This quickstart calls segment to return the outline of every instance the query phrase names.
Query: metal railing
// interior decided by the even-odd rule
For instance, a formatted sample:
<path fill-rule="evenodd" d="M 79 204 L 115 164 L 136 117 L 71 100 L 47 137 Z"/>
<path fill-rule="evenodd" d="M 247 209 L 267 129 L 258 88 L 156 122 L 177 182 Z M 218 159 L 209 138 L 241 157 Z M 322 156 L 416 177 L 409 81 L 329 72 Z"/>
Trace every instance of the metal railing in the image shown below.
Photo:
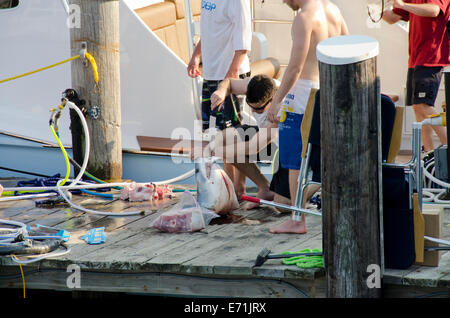
<path fill-rule="evenodd" d="M 256 1 L 262 2 L 260 1 L 262 0 L 251 0 L 251 11 L 252 27 L 252 31 L 254 31 L 255 33 L 256 24 L 292 24 L 293 19 L 288 20 L 282 19 L 257 19 L 256 16 L 255 11 L 256 4 L 255 6 Z M 287 64 L 281 63 L 280 62 L 280 67 L 287 67 Z M 297 13 L 298 12 L 294 11 L 293 17 L 295 17 Z"/>

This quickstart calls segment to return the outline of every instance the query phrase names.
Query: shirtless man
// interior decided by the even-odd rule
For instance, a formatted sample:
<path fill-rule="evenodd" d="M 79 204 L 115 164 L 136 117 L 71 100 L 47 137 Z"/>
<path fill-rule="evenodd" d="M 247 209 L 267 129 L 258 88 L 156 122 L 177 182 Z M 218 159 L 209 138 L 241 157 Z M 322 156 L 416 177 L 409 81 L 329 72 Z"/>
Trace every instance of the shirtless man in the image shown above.
<path fill-rule="evenodd" d="M 292 24 L 292 37 L 293 41 L 290 58 L 279 88 L 274 97 L 268 113 L 268 119 L 274 123 L 279 123 L 279 148 L 280 162 L 282 166 L 289 169 L 289 183 L 291 204 L 295 205 L 296 195 L 301 158 L 302 142 L 300 128 L 302 119 L 311 89 L 319 87 L 319 70 L 316 55 L 316 47 L 318 43 L 330 37 L 348 34 L 348 29 L 338 7 L 327 0 L 283 0 L 289 7 L 295 11 L 299 10 Z M 303 213 L 301 222 L 291 219 L 269 231 L 273 233 L 306 233 L 307 229 L 304 215 Z"/>

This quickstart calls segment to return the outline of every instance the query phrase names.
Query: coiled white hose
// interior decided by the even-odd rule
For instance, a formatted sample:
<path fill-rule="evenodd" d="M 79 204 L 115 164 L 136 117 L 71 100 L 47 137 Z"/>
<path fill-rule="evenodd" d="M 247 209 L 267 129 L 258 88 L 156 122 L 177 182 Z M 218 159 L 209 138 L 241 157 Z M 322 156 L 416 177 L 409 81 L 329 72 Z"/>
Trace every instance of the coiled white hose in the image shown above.
<path fill-rule="evenodd" d="M 433 175 L 435 170 L 434 167 L 434 159 L 423 169 L 424 177 L 424 183 L 426 183 L 425 177 L 429 179 L 428 186 L 430 187 L 432 182 L 444 188 L 445 189 L 431 188 L 424 188 L 422 193 L 429 197 L 423 199 L 426 202 L 433 202 L 441 204 L 447 204 L 450 206 L 450 200 L 441 200 L 441 197 L 448 191 L 446 190 L 450 188 L 450 184 L 441 180 L 437 178 Z M 427 169 L 433 166 L 431 173 Z"/>
<path fill-rule="evenodd" d="M 67 186 L 58 186 L 60 187 L 55 186 L 37 187 L 15 187 L 5 188 L 4 191 L 23 191 L 42 190 L 44 191 L 49 190 L 53 190 L 57 192 L 58 188 L 64 190 L 79 189 L 90 189 L 110 187 L 125 186 L 133 184 L 129 182 L 108 183 L 96 184 L 80 181 L 79 181 L 77 185 L 73 185 L 73 183 Z M 143 183 L 146 184 L 153 184 L 157 185 L 174 183 L 188 178 L 195 174 L 195 170 L 193 169 L 177 177 L 170 179 L 162 181 Z"/>
<path fill-rule="evenodd" d="M 4 246 L 7 245 L 11 245 L 16 239 L 19 235 L 23 235 L 23 239 L 62 239 L 57 236 L 28 236 L 27 225 L 21 222 L 0 219 L 0 224 L 11 226 L 17 228 L 0 228 L 0 233 L 9 233 L 7 234 L 1 234 L 0 245 Z M 19 264 L 28 264 L 42 260 L 47 258 L 61 256 L 69 253 L 71 248 L 64 246 L 66 250 L 61 252 L 62 251 L 53 251 L 49 253 L 42 254 L 36 255 L 30 255 L 22 256 L 26 259 L 19 259 L 16 255 L 11 255 L 11 259 L 15 262 Z"/>
<path fill-rule="evenodd" d="M 61 186 L 60 184 L 62 180 L 59 181 L 56 186 L 38 187 L 19 187 L 5 188 L 4 191 L 44 191 L 55 190 L 68 202 L 70 206 L 78 210 L 88 213 L 106 216 L 131 216 L 145 213 L 142 211 L 118 212 L 106 212 L 89 209 L 84 208 L 73 203 L 64 192 L 71 189 L 89 189 L 109 187 L 122 186 L 130 185 L 131 183 L 127 182 L 119 183 L 111 183 L 93 184 L 80 181 L 87 167 L 89 156 L 90 142 L 89 131 L 86 120 L 80 109 L 73 103 L 69 101 L 66 101 L 66 105 L 75 110 L 82 123 L 85 137 L 85 149 L 86 149 L 82 166 L 76 178 L 67 186 Z M 162 181 L 147 183 L 156 185 L 173 183 L 190 177 L 195 174 L 195 169 L 193 169 L 177 177 Z M 30 196 L 28 197 L 24 196 L 14 197 L 17 199 L 33 198 Z M 67 154 L 63 146 L 61 149 L 66 158 Z M 9 198 L 0 198 L 0 201 L 12 200 Z"/>
<path fill-rule="evenodd" d="M 68 104 L 69 108 L 75 110 L 79 117 L 82 123 L 83 128 L 85 137 L 85 153 L 83 163 L 81 168 L 77 176 L 73 182 L 70 184 L 76 185 L 81 179 L 86 169 L 88 163 L 90 152 L 90 137 L 87 123 L 82 112 L 81 111 L 73 102 L 67 101 L 67 106 Z"/>
<path fill-rule="evenodd" d="M 17 200 L 28 199 L 39 198 L 55 196 L 58 195 L 55 193 L 42 193 L 38 194 L 34 194 L 17 196 L 5 197 L 0 197 L 0 202 Z"/>

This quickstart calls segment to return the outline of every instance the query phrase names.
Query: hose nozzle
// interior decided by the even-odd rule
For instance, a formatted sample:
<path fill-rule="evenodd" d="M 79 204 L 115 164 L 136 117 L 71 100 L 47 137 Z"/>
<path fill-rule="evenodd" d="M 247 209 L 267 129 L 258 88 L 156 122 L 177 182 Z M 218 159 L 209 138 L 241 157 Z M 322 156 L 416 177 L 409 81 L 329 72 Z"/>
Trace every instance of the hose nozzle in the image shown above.
<path fill-rule="evenodd" d="M 446 126 L 446 113 L 442 113 L 440 114 L 435 114 L 430 116 L 424 120 L 422 121 L 422 125 L 442 126 Z"/>

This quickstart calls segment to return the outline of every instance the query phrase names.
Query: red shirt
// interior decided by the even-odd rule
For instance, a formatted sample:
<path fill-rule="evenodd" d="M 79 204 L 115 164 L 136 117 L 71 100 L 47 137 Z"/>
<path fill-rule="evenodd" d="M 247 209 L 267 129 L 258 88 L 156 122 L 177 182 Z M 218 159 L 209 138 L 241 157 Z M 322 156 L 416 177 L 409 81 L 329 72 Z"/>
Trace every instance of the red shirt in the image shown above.
<path fill-rule="evenodd" d="M 450 17 L 450 0 L 403 0 L 407 3 L 421 4 L 428 3 L 437 5 L 441 10 L 437 18 L 422 17 L 401 9 L 393 8 L 393 12 L 401 16 L 404 21 L 409 21 L 409 60 L 408 65 L 410 69 L 416 66 L 426 66 L 430 67 L 450 65 L 450 52 L 449 48 L 450 42 L 446 29 L 446 24 Z"/>

